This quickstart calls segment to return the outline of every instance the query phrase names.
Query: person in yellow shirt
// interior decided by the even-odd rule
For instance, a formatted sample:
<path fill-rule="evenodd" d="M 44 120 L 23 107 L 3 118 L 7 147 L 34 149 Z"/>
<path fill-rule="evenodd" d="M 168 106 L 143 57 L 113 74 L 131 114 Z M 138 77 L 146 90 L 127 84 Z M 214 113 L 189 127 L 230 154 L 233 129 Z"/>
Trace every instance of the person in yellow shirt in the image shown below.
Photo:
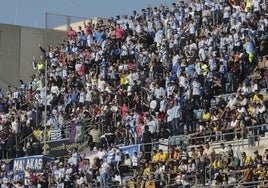
<path fill-rule="evenodd" d="M 143 175 L 142 173 L 143 177 L 147 177 L 151 174 L 153 167 L 151 163 L 145 163 L 145 169 L 143 171 Z"/>
<path fill-rule="evenodd" d="M 250 12 L 252 10 L 253 6 L 252 0 L 247 0 L 246 3 L 245 10 L 246 12 Z"/>
<path fill-rule="evenodd" d="M 205 122 L 210 121 L 211 115 L 208 109 L 205 108 L 203 112 L 202 118 L 202 122 L 203 121 Z"/>
<path fill-rule="evenodd" d="M 166 162 L 167 158 L 167 154 L 162 151 L 164 150 L 160 149 L 158 154 L 159 156 L 159 161 Z"/>
<path fill-rule="evenodd" d="M 217 155 L 215 158 L 214 162 L 212 164 L 212 168 L 214 172 L 215 172 L 222 168 L 223 167 L 223 163 L 221 159 L 220 160 L 220 156 Z"/>
<path fill-rule="evenodd" d="M 36 83 L 36 86 L 37 90 L 41 90 L 43 87 L 43 83 L 41 79 L 38 79 Z"/>
<path fill-rule="evenodd" d="M 156 188 L 156 180 L 153 174 L 149 176 L 147 182 L 146 180 L 145 187 L 148 188 Z"/>
<path fill-rule="evenodd" d="M 37 68 L 38 72 L 43 73 L 45 73 L 45 67 L 44 62 L 40 60 L 37 65 Z"/>
<path fill-rule="evenodd" d="M 129 83 L 126 73 L 125 75 L 124 73 L 120 75 L 120 85 L 125 85 Z"/>
<path fill-rule="evenodd" d="M 262 164 L 258 164 L 256 170 L 255 168 L 253 172 L 254 174 L 258 179 L 259 180 L 264 180 L 266 172 L 266 170 L 264 169 Z"/>
<path fill-rule="evenodd" d="M 208 65 L 203 61 L 202 60 L 201 69 L 204 77 L 206 77 L 208 72 Z"/>
<path fill-rule="evenodd" d="M 256 103 L 250 103 L 247 109 L 248 115 L 253 116 L 254 116 L 254 111 L 256 108 Z"/>
<path fill-rule="evenodd" d="M 210 122 L 211 118 L 211 113 L 208 111 L 210 110 L 205 108 L 202 115 L 202 121 L 204 126 L 209 127 Z"/>
<path fill-rule="evenodd" d="M 246 153 L 247 152 L 242 152 L 241 157 L 242 157 L 242 161 L 241 159 L 243 166 L 245 166 L 249 165 L 253 163 L 253 160 L 251 156 L 247 156 Z"/>
<path fill-rule="evenodd" d="M 42 137 L 43 139 L 42 135 L 42 131 L 41 131 L 36 128 L 34 128 L 33 133 L 34 142 L 35 141 L 42 141 Z"/>
<path fill-rule="evenodd" d="M 157 150 L 154 149 L 152 152 L 152 157 L 151 161 L 154 163 L 156 163 L 160 160 L 159 156 L 159 152 L 158 154 Z"/>
<path fill-rule="evenodd" d="M 260 94 L 256 91 L 255 91 L 252 99 L 253 102 L 260 102 L 262 99 L 261 100 L 262 96 L 260 96 Z"/>
<path fill-rule="evenodd" d="M 131 180 L 127 180 L 127 184 L 129 188 L 135 188 L 135 179 L 133 178 L 129 179 Z"/>

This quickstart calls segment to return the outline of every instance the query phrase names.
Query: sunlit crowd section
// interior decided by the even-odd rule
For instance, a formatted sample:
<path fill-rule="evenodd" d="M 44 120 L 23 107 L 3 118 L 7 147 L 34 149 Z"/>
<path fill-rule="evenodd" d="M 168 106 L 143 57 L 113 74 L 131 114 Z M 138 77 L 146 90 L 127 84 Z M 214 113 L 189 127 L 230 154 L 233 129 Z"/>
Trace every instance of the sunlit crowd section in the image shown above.
<path fill-rule="evenodd" d="M 3 159 L 47 154 L 44 141 L 60 140 L 73 137 L 71 124 L 84 122 L 80 134 L 85 135 L 87 147 L 95 156 L 88 158 L 76 148 L 66 148 L 69 156 L 55 159 L 44 165 L 41 172 L 37 173 L 29 167 L 19 171 L 2 162 L 0 176 L 2 188 L 16 187 L 39 188 L 127 187 L 132 188 L 189 188 L 197 185 L 223 187 L 267 187 L 268 170 L 268 150 L 256 151 L 250 156 L 247 151 L 238 151 L 231 142 L 251 138 L 252 144 L 259 139 L 264 139 L 268 128 L 267 110 L 268 104 L 268 26 L 266 1 L 254 0 L 239 1 L 196 0 L 175 2 L 168 6 L 162 4 L 154 8 L 149 4 L 141 10 L 135 10 L 131 13 L 113 17 L 93 23 L 87 20 L 75 31 L 71 25 L 66 34 L 66 40 L 57 46 L 37 46 L 40 50 L 40 56 L 33 59 L 34 75 L 29 75 L 29 82 L 20 80 L 17 87 L 8 86 L 5 93 L 0 91 L 0 158 Z M 181 137 L 181 143 L 169 145 L 167 149 L 159 147 L 162 141 Z M 124 153 L 120 148 L 129 146 L 136 149 Z M 26 146 L 20 143 L 30 135 L 31 139 Z M 212 145 L 217 142 L 221 148 L 216 150 Z"/>

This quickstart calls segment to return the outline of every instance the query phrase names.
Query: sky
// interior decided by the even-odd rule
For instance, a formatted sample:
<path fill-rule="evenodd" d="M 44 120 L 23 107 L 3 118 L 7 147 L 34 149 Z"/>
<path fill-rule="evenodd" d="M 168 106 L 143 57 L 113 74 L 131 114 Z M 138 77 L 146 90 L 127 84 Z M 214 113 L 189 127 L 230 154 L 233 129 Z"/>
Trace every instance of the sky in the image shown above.
<path fill-rule="evenodd" d="M 147 8 L 148 2 L 152 7 L 156 6 L 158 7 L 162 4 L 169 6 L 177 0 L 95 0 L 30 0 L 0 0 L 1 5 L 0 8 L 0 23 L 23 26 L 39 28 L 45 28 L 45 18 L 46 13 L 53 13 L 48 15 L 48 26 L 65 21 L 64 17 L 58 16 L 56 15 L 69 15 L 74 17 L 85 18 L 90 18 L 101 17 L 106 18 L 114 17 L 117 15 L 130 15 L 134 9 L 138 12 L 143 8 Z M 80 19 L 76 18 L 70 21 L 77 21 Z"/>

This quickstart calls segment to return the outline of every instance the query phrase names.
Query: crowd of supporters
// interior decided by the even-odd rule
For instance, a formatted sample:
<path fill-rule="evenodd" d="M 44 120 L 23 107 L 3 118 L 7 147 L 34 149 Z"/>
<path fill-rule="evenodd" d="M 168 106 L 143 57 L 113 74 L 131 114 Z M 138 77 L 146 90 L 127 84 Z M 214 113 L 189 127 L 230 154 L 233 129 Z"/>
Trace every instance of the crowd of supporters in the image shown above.
<path fill-rule="evenodd" d="M 201 184 L 206 184 L 204 177 L 209 177 L 220 184 L 240 183 L 266 179 L 266 155 L 262 158 L 245 156 L 234 153 L 227 149 L 218 154 L 211 149 L 207 141 L 242 139 L 248 136 L 247 128 L 262 125 L 251 133 L 265 135 L 267 119 L 268 95 L 267 91 L 268 83 L 268 40 L 267 35 L 268 21 L 266 17 L 266 3 L 258 0 L 249 0 L 244 2 L 230 1 L 197 1 L 181 2 L 155 7 L 148 6 L 139 12 L 135 11 L 131 14 L 112 17 L 105 23 L 102 19 L 97 23 L 86 22 L 76 30 L 70 28 L 67 33 L 67 39 L 57 46 L 40 47 L 42 57 L 33 59 L 33 66 L 36 72 L 26 84 L 22 79 L 17 88 L 7 87 L 6 93 L 0 92 L 0 153 L 2 158 L 12 158 L 29 154 L 36 145 L 32 143 L 26 148 L 19 144 L 22 139 L 33 133 L 35 142 L 66 137 L 64 124 L 83 120 L 87 121 L 89 139 L 88 144 L 91 150 L 99 150 L 99 156 L 92 165 L 75 151 L 65 165 L 64 161 L 49 167 L 33 182 L 24 182 L 27 186 L 35 187 L 29 184 L 39 184 L 44 187 L 57 187 L 88 186 L 100 181 L 100 186 L 107 187 L 108 180 L 120 183 L 123 170 L 119 167 L 130 166 L 135 176 L 127 181 L 128 187 L 162 187 L 168 184 L 185 187 L 191 186 L 195 176 Z M 210 135 L 209 139 L 192 139 L 186 146 L 200 144 L 205 146 L 193 151 L 192 156 L 185 147 L 171 149 L 170 153 L 163 154 L 163 151 L 153 149 L 150 144 L 144 146 L 138 156 L 134 154 L 131 159 L 118 151 L 119 146 L 157 142 L 172 136 L 200 137 Z M 11 174 L 5 176 L 3 172 L 2 183 L 15 175 Z M 104 157 L 109 153 L 114 154 L 114 160 L 106 160 L 110 157 Z M 223 133 L 233 133 L 223 138 Z"/>

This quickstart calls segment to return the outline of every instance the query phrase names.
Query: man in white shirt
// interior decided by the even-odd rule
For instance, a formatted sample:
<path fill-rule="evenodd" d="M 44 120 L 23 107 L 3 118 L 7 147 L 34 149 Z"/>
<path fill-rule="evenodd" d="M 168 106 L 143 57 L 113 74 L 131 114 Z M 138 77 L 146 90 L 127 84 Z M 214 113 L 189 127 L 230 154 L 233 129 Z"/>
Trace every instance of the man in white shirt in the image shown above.
<path fill-rule="evenodd" d="M 194 78 L 193 82 L 192 83 L 192 92 L 193 100 L 194 108 L 198 109 L 200 107 L 200 103 L 201 89 L 201 85 L 197 78 Z"/>
<path fill-rule="evenodd" d="M 167 126 L 171 135 L 172 135 L 173 131 L 172 122 L 173 117 L 172 114 L 172 106 L 168 106 L 167 113 L 166 111 L 167 119 Z"/>
<path fill-rule="evenodd" d="M 184 128 L 183 125 L 180 124 L 182 115 L 181 107 L 177 100 L 175 100 L 174 103 L 173 107 L 171 108 L 172 118 L 173 116 L 172 120 L 171 125 L 172 123 L 172 134 L 175 135 L 182 135 L 184 130 L 182 129 Z"/>
<path fill-rule="evenodd" d="M 66 165 L 65 174 L 64 183 L 66 187 L 70 187 L 71 185 L 72 178 L 73 174 L 73 170 L 70 164 L 69 163 Z"/>
<path fill-rule="evenodd" d="M 229 107 L 232 111 L 234 109 L 234 105 L 237 104 L 237 100 L 234 94 L 231 94 L 228 102 L 226 106 L 227 107 Z"/>
<path fill-rule="evenodd" d="M 229 152 L 229 150 L 226 146 L 225 148 L 225 144 L 223 143 L 220 144 L 221 147 L 219 151 L 219 153 L 222 157 L 227 156 L 228 156 Z"/>
<path fill-rule="evenodd" d="M 156 132 L 156 122 L 154 121 L 152 116 L 150 116 L 149 115 L 147 124 L 149 128 L 149 131 L 154 135 Z"/>
<path fill-rule="evenodd" d="M 165 91 L 161 86 L 160 88 L 159 84 L 156 84 L 156 86 L 154 90 L 154 94 L 155 98 L 159 100 L 160 98 L 160 96 L 165 96 Z"/>
<path fill-rule="evenodd" d="M 108 173 L 109 166 L 107 162 L 105 160 L 101 160 L 100 162 L 101 166 L 99 169 L 100 177 L 100 187 L 106 188 L 107 187 L 107 183 L 106 181 Z"/>
<path fill-rule="evenodd" d="M 166 110 L 167 101 L 166 100 L 163 96 L 160 96 L 159 108 L 159 112 L 165 112 Z"/>
<path fill-rule="evenodd" d="M 261 5 L 261 1 L 259 0 L 252 0 L 253 6 L 253 10 L 258 19 L 260 18 Z"/>
<path fill-rule="evenodd" d="M 190 36 L 190 40 L 191 38 L 194 42 L 195 40 L 194 41 L 195 38 L 196 26 L 193 19 L 191 19 L 189 24 L 188 27 Z"/>
<path fill-rule="evenodd" d="M 51 93 L 55 93 L 58 97 L 59 93 L 59 89 L 57 85 L 56 86 L 54 82 L 52 82 L 52 85 L 50 89 Z"/>

